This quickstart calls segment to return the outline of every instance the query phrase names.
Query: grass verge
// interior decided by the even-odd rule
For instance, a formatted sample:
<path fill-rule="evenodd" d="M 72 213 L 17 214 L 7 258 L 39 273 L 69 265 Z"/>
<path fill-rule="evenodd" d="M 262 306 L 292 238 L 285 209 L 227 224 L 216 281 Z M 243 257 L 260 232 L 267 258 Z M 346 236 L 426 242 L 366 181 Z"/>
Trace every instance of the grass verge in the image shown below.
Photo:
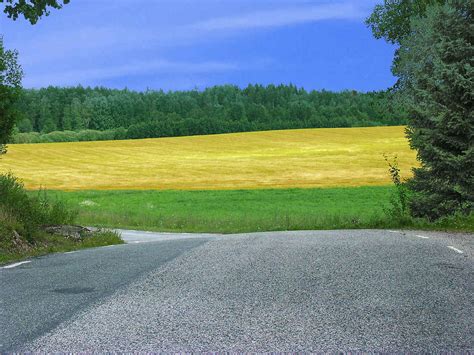
<path fill-rule="evenodd" d="M 117 233 L 109 231 L 102 231 L 96 232 L 93 236 L 85 238 L 79 241 L 69 239 L 62 236 L 43 233 L 37 236 L 34 245 L 29 245 L 23 244 L 23 247 L 19 248 L 13 245 L 11 238 L 1 237 L 8 235 L 0 228 L 0 265 L 11 262 L 21 260 L 26 258 L 39 256 L 51 253 L 64 252 L 116 244 L 123 244 L 123 241 Z"/>
<path fill-rule="evenodd" d="M 61 199 L 68 207 L 78 210 L 77 221 L 84 225 L 158 231 L 231 233 L 288 230 L 382 228 L 407 228 L 462 231 L 474 231 L 474 216 L 462 217 L 453 217 L 433 223 L 419 219 L 398 219 L 386 213 L 395 188 L 391 186 L 373 187 L 300 189 L 279 189 L 204 191 L 80 191 L 70 192 L 54 191 L 49 193 Z"/>
<path fill-rule="evenodd" d="M 52 199 L 44 191 L 29 193 L 25 190 L 22 183 L 17 178 L 10 174 L 0 175 L 0 264 L 53 252 L 60 252 L 106 245 L 124 243 L 116 232 L 105 231 L 80 233 L 73 238 L 60 231 L 61 227 L 53 232 L 65 235 L 58 235 L 47 233 L 45 226 L 61 226 L 75 223 L 76 214 L 74 210 L 70 208 L 60 201 Z"/>

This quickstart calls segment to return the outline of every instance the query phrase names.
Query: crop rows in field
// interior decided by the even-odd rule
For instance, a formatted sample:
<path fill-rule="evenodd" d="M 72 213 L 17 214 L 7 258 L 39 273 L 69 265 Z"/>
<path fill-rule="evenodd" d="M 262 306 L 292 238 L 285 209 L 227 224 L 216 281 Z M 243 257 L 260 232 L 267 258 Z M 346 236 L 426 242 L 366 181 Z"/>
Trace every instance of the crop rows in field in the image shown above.
<path fill-rule="evenodd" d="M 416 165 L 415 152 L 410 149 L 404 134 L 404 127 L 389 127 L 286 130 L 137 140 L 66 143 L 10 145 L 8 154 L 0 161 L 0 171 L 11 171 L 24 180 L 26 186 L 31 189 L 42 187 L 49 189 L 70 190 L 157 189 L 197 190 L 251 189 L 264 188 L 319 187 L 381 185 L 390 183 L 387 165 L 383 155 L 391 157 L 396 155 L 403 175 L 408 176 L 412 167 Z"/>

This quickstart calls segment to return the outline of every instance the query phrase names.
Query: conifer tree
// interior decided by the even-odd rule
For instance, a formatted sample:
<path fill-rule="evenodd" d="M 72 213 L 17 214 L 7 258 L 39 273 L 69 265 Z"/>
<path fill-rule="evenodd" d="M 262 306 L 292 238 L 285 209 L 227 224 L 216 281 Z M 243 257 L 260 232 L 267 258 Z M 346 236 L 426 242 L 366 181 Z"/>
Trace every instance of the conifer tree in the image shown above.
<path fill-rule="evenodd" d="M 474 25 L 472 17 L 474 3 L 469 0 L 452 0 L 443 5 L 428 6 L 425 16 L 412 19 L 410 34 L 401 40 L 398 56 L 393 68 L 394 74 L 399 77 L 399 89 L 409 108 L 409 122 L 408 135 L 412 148 L 416 149 L 421 167 L 414 170 L 414 176 L 408 184 L 415 193 L 411 201 L 412 215 L 434 219 L 457 212 L 468 213 L 472 212 L 474 207 L 474 119 L 473 109 L 474 97 Z"/>

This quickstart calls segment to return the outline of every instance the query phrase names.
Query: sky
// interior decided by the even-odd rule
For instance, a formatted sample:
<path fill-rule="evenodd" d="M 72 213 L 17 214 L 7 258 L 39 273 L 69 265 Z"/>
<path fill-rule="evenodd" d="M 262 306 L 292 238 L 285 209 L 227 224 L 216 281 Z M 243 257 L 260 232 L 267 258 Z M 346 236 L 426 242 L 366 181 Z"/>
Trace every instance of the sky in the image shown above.
<path fill-rule="evenodd" d="M 100 86 L 138 90 L 178 90 L 201 89 L 214 85 L 231 84 L 244 87 L 250 84 L 293 84 L 308 90 L 351 90 L 366 91 L 383 90 L 394 84 L 395 80 L 389 71 L 395 48 L 382 40 L 376 40 L 363 22 L 378 1 L 373 0 L 124 0 L 73 0 L 62 9 L 56 10 L 33 26 L 23 19 L 13 21 L 0 13 L 0 29 L 6 48 L 18 50 L 25 75 L 23 85 L 29 88 L 52 86 Z"/>

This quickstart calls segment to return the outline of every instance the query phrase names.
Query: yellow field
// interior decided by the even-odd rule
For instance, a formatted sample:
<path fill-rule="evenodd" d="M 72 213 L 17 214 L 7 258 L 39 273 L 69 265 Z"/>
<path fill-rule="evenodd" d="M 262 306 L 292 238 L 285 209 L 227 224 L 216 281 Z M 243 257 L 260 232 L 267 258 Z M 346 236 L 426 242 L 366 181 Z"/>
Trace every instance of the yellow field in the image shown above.
<path fill-rule="evenodd" d="M 25 182 L 26 188 L 35 189 L 41 187 L 49 189 L 73 190 L 94 189 L 228 189 L 355 186 L 368 185 L 381 185 L 390 183 L 383 154 L 398 155 L 398 160 L 404 176 L 409 176 L 411 167 L 416 166 L 415 153 L 410 150 L 402 127 L 374 127 L 368 128 L 310 129 L 274 131 L 138 140 L 94 142 L 9 145 L 9 151 L 0 161 L 0 171 L 11 171 Z"/>

